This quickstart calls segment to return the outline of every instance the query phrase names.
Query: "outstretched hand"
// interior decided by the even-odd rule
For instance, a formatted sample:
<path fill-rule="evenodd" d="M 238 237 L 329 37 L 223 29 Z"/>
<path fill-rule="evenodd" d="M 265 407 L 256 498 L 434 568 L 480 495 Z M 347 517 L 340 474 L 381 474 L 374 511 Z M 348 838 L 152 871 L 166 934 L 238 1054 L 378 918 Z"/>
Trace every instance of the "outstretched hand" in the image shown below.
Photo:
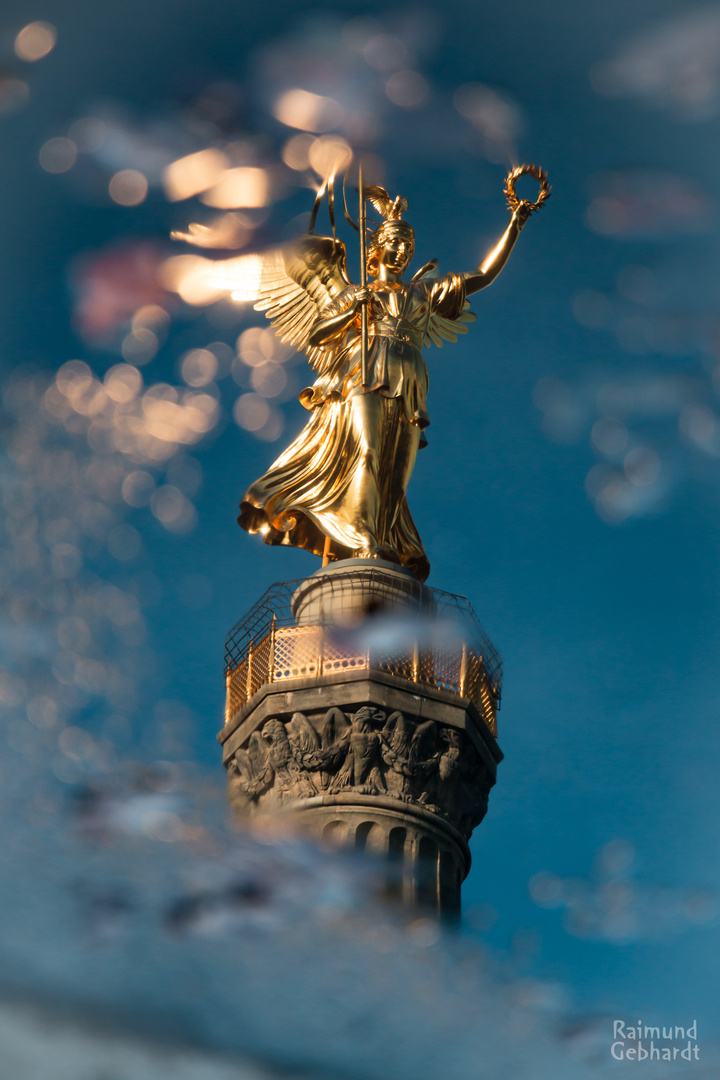
<path fill-rule="evenodd" d="M 514 212 L 514 216 L 517 223 L 520 228 L 522 229 L 532 215 L 534 207 L 532 203 L 528 200 L 521 200 L 518 204 Z"/>

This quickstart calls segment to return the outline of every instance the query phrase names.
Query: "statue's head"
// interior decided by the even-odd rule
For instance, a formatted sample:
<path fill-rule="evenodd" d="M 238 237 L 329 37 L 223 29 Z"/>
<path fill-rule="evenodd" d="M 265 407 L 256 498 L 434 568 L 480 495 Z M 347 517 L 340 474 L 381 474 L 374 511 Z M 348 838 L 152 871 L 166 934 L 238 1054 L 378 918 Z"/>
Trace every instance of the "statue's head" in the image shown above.
<path fill-rule="evenodd" d="M 402 274 L 412 259 L 415 247 L 414 231 L 408 223 L 397 218 L 392 218 L 384 221 L 369 239 L 367 251 L 367 270 L 374 276 L 378 274 L 382 264 L 394 274 Z"/>

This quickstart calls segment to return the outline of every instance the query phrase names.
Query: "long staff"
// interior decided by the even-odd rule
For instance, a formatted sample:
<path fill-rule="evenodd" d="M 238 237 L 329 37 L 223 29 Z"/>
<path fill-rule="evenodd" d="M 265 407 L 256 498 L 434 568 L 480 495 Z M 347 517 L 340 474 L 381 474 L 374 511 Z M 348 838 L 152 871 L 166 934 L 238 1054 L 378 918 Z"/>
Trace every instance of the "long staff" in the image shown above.
<path fill-rule="evenodd" d="M 360 281 L 363 288 L 367 288 L 366 241 L 366 212 L 362 161 L 360 161 L 358 167 L 359 209 L 360 268 Z M 361 304 L 361 383 L 363 391 L 367 389 L 368 375 L 368 300 Z"/>

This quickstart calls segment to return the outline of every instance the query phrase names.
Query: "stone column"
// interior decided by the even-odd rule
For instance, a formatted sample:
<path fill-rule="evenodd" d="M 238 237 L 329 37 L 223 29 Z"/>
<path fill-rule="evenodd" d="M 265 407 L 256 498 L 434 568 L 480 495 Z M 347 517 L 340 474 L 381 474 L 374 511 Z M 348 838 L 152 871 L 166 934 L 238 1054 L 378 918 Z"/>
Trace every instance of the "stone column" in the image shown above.
<path fill-rule="evenodd" d="M 452 919 L 460 910 L 460 887 L 470 868 L 468 839 L 485 814 L 501 753 L 495 737 L 495 714 L 499 692 L 499 661 L 465 599 L 425 588 L 408 570 L 377 560 L 348 560 L 329 565 L 303 581 L 276 587 L 230 632 L 226 675 L 228 698 L 225 726 L 219 736 L 228 773 L 229 797 L 238 817 L 258 828 L 285 826 L 307 832 L 327 843 L 363 850 L 387 861 L 387 894 L 405 904 Z"/>

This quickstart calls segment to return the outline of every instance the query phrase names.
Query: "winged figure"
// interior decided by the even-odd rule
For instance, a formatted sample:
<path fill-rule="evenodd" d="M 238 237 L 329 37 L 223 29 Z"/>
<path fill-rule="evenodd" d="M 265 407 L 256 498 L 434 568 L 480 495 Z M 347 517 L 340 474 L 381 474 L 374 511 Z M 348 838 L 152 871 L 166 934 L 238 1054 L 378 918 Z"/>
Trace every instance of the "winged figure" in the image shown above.
<path fill-rule="evenodd" d="M 349 786 L 362 793 L 375 794 L 382 793 L 386 791 L 381 770 L 381 743 L 379 734 L 375 729 L 375 724 L 385 722 L 385 712 L 366 706 L 359 709 L 353 716 L 348 733 L 347 756 L 330 789 L 335 792 Z"/>
<path fill-rule="evenodd" d="M 407 723 L 403 715 L 396 711 L 387 718 L 381 733 L 381 751 L 383 760 L 388 767 L 385 774 L 385 780 L 388 792 L 400 798 L 409 797 L 411 771 L 408 766 L 413 733 L 413 726 Z"/>
<path fill-rule="evenodd" d="M 260 533 L 266 543 L 298 546 L 330 560 L 351 557 L 378 557 L 402 564 L 424 581 L 429 573 L 429 561 L 407 504 L 406 493 L 418 450 L 426 445 L 428 374 L 421 349 L 457 340 L 475 317 L 469 310 L 468 297 L 491 283 L 504 266 L 522 228 L 538 205 L 512 197 L 510 224 L 481 265 L 469 272 L 432 276 L 437 261 L 427 264 L 407 283 L 403 279 L 415 249 L 414 231 L 403 218 L 408 200 L 390 197 L 383 187 L 365 187 L 362 192 L 384 219 L 367 238 L 367 287 L 354 285 L 348 276 L 345 244 L 337 238 L 307 234 L 289 246 L 230 259 L 219 265 L 215 283 L 266 314 L 279 338 L 305 352 L 317 378 L 299 397 L 312 416 L 296 439 L 243 495 L 238 523 L 250 533 Z M 367 312 L 368 345 L 363 359 L 362 308 Z"/>
<path fill-rule="evenodd" d="M 240 748 L 235 752 L 232 764 L 231 775 L 235 782 L 235 786 L 244 803 L 255 802 L 272 784 L 274 777 L 274 771 L 269 761 L 268 747 L 258 732 L 254 732 L 250 739 L 247 750 Z"/>
<path fill-rule="evenodd" d="M 411 781 L 424 778 L 437 768 L 438 755 L 436 743 L 437 728 L 434 721 L 419 723 L 408 722 L 400 712 L 395 712 L 388 717 L 381 733 L 382 752 L 383 760 L 389 767 L 386 774 L 386 783 L 389 791 L 403 798 L 410 798 L 413 785 Z"/>
<path fill-rule="evenodd" d="M 482 820 L 487 810 L 488 798 L 488 786 L 483 782 L 484 770 L 476 751 L 469 747 L 462 732 L 449 728 L 444 728 L 440 740 L 446 745 L 439 757 L 436 779 L 436 789 L 429 798 L 456 820 L 468 837 L 472 831 Z"/>
<path fill-rule="evenodd" d="M 313 748 L 315 744 L 308 745 L 315 733 L 302 715 L 296 713 L 287 728 L 276 718 L 268 719 L 260 732 L 254 732 L 250 738 L 247 751 L 241 748 L 234 753 L 234 773 L 238 793 L 247 803 L 255 802 L 273 786 L 276 799 L 281 802 L 287 796 L 301 797 L 315 794 L 316 790 L 311 780 L 301 766 L 302 752 Z"/>

